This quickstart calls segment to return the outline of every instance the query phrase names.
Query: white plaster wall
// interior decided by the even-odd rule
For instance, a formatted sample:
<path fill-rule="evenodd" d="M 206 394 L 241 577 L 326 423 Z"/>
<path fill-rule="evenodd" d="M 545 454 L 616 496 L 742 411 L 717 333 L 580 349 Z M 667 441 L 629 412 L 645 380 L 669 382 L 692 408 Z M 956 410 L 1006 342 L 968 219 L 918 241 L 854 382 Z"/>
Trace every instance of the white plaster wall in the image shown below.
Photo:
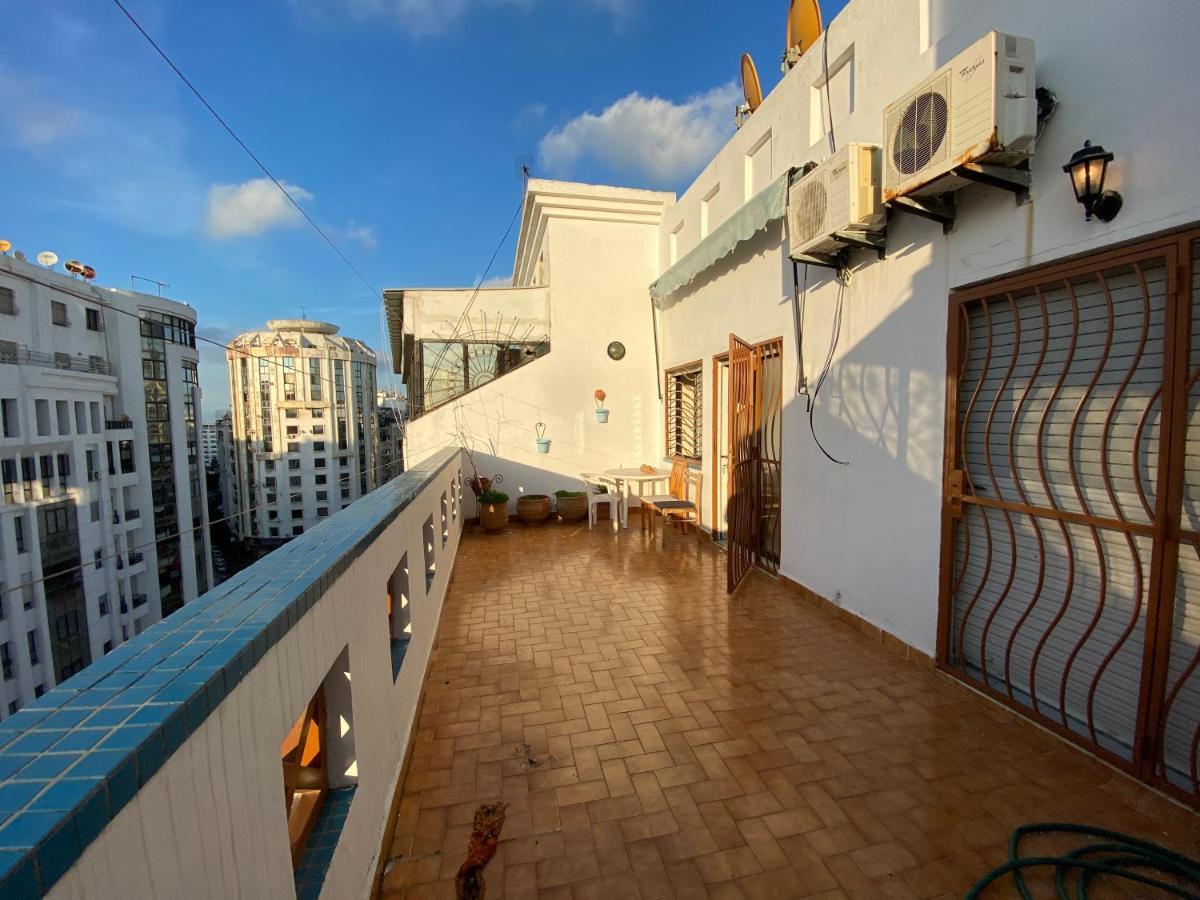
<path fill-rule="evenodd" d="M 704 358 L 706 455 L 711 455 L 711 355 L 725 350 L 730 330 L 751 341 L 783 331 L 785 356 L 782 572 L 929 653 L 935 646 L 948 293 L 955 287 L 1200 219 L 1200 185 L 1191 177 L 1193 149 L 1200 143 L 1200 119 L 1178 113 L 1200 102 L 1200 82 L 1189 76 L 1200 7 L 1182 0 L 1146 5 L 1099 2 L 969 2 L 965 0 L 854 0 L 828 27 L 830 63 L 854 48 L 855 111 L 834 125 L 837 141 L 882 142 L 882 109 L 991 28 L 1031 37 L 1036 41 L 1037 82 L 1056 91 L 1060 107 L 1037 143 L 1031 201 L 1019 209 L 1009 195 L 974 186 L 958 193 L 957 227 L 948 237 L 935 224 L 898 215 L 891 220 L 886 261 L 859 253 L 845 295 L 841 341 L 814 416 L 816 431 L 832 454 L 851 463 L 845 468 L 826 461 L 810 435 L 804 397 L 795 395 L 795 343 L 784 298 L 791 293 L 791 271 L 779 242 L 760 235 L 705 278 L 674 296 L 663 314 L 663 367 Z M 777 87 L 662 220 L 659 267 L 667 267 L 672 232 L 678 230 L 679 256 L 699 240 L 700 204 L 718 182 L 722 186 L 710 209 L 710 229 L 745 201 L 745 154 L 771 130 L 773 174 L 830 155 L 825 137 L 812 141 L 814 85 L 821 79 L 821 54 L 814 49 Z M 1114 223 L 1085 222 L 1061 167 L 1086 137 L 1117 153 L 1109 185 L 1122 191 L 1126 205 Z M 829 344 L 838 285 L 823 270 L 810 269 L 804 335 L 805 373 L 814 383 Z M 711 460 L 705 459 L 706 485 L 711 483 Z"/>
<path fill-rule="evenodd" d="M 408 424 L 405 450 L 410 466 L 430 452 L 460 438 L 472 452 L 481 475 L 504 474 L 503 488 L 514 504 L 520 493 L 546 493 L 579 487 L 579 473 L 654 462 L 661 457 L 661 409 L 658 396 L 648 287 L 657 269 L 657 218 L 633 221 L 607 217 L 608 213 L 572 210 L 568 216 L 551 213 L 526 225 L 540 227 L 540 237 L 530 253 L 545 247 L 549 286 L 551 353 Z M 610 417 L 606 425 L 595 422 L 593 394 L 596 388 L 605 389 Z M 535 425 L 546 422 L 546 436 L 552 440 L 550 454 L 537 454 Z M 607 345 L 616 339 L 626 344 L 626 358 L 615 362 L 607 356 Z M 650 195 L 661 206 L 665 195 Z"/>
<path fill-rule="evenodd" d="M 427 591 L 423 571 L 422 526 L 429 515 L 439 524 L 441 497 L 461 470 L 461 460 L 455 455 L 370 546 L 366 547 L 294 628 L 277 643 L 116 818 L 50 892 L 51 898 L 167 897 L 202 898 L 293 896 L 293 877 L 282 797 L 280 744 L 344 648 L 349 647 L 358 787 L 321 894 L 327 898 L 367 897 L 371 889 L 391 805 L 458 546 L 462 518 L 451 524 L 446 544 L 436 539 L 436 577 Z M 393 683 L 385 605 L 387 581 L 405 552 L 410 560 L 413 635 L 399 680 Z"/>

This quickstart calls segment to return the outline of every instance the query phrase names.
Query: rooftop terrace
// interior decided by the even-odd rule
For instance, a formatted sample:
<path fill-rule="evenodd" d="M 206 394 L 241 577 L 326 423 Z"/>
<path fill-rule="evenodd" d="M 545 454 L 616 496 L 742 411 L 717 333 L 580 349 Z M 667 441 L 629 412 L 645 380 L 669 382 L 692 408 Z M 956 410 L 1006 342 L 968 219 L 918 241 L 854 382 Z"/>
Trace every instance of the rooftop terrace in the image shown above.
<path fill-rule="evenodd" d="M 502 536 L 464 535 L 433 655 L 382 884 L 382 898 L 454 897 L 453 877 L 465 857 L 474 812 L 479 804 L 504 799 L 509 807 L 497 854 L 485 872 L 488 898 L 570 897 L 956 897 L 1004 858 L 1011 828 L 1035 821 L 1073 821 L 1120 830 L 1195 855 L 1200 841 L 1196 816 L 928 667 L 904 659 L 765 575 L 754 575 L 732 600 L 725 595 L 725 556 L 711 545 L 670 533 L 660 549 L 640 532 L 563 526 L 529 529 L 517 524 Z"/>

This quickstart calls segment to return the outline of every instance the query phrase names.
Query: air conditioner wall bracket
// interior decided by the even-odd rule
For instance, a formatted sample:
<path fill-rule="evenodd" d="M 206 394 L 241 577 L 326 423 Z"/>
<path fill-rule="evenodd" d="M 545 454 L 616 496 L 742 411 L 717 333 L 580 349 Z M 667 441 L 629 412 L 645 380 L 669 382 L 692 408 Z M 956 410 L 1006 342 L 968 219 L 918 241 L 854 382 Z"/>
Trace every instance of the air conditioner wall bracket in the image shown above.
<path fill-rule="evenodd" d="M 956 210 L 952 194 L 938 198 L 919 196 L 906 196 L 896 197 L 886 203 L 890 215 L 894 212 L 903 212 L 940 223 L 944 233 L 949 234 L 953 229 L 956 214 Z"/>
<path fill-rule="evenodd" d="M 990 187 L 1011 192 L 1014 196 L 1018 206 L 1023 205 L 1028 199 L 1031 186 L 1031 176 L 1028 169 L 1014 168 L 975 163 L 966 163 L 952 170 L 952 174 L 969 181 Z"/>

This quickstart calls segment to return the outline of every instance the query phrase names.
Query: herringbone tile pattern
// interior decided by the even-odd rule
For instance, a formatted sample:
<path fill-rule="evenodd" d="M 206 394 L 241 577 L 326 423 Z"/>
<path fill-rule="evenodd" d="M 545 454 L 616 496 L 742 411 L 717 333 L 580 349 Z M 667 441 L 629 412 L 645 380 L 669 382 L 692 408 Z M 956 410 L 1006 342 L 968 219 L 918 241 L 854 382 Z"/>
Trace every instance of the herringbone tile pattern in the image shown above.
<path fill-rule="evenodd" d="M 709 545 L 672 533 L 659 549 L 637 530 L 516 526 L 500 536 L 467 535 L 462 543 L 426 690 L 383 886 L 384 898 L 452 897 L 476 805 L 503 798 L 510 805 L 499 851 L 486 870 L 487 898 L 776 897 L 939 898 L 957 896 L 1004 856 L 1008 832 L 1020 822 L 1073 820 L 1118 829 L 1196 853 L 1196 817 L 941 676 L 904 661 L 762 575 L 731 601 L 724 593 L 724 556 Z"/>

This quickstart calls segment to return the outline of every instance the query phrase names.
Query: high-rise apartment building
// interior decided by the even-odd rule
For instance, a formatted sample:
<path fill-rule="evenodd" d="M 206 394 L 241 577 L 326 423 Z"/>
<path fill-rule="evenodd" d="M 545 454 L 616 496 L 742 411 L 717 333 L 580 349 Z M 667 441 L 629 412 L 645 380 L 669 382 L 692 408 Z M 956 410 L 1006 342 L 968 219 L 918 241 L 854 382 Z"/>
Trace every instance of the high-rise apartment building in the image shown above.
<path fill-rule="evenodd" d="M 403 452 L 403 444 L 406 402 L 405 397 L 392 390 L 384 390 L 377 393 L 378 418 L 379 480 L 380 485 L 391 480 L 404 471 Z"/>
<path fill-rule="evenodd" d="M 211 467 L 217 459 L 218 445 L 217 425 L 213 423 L 206 423 L 201 426 L 201 439 L 202 461 L 205 469 Z"/>
<path fill-rule="evenodd" d="M 240 538 L 268 544 L 294 537 L 373 489 L 378 483 L 376 355 L 363 341 L 338 335 L 338 325 L 308 320 L 272 320 L 265 331 L 249 332 L 234 339 L 227 354 L 231 386 L 231 418 L 234 466 L 229 510 L 231 530 Z"/>
<path fill-rule="evenodd" d="M 209 588 L 212 580 L 207 514 L 199 455 L 199 395 L 194 310 L 187 305 L 159 297 L 102 288 L 17 259 L 0 256 L 0 483 L 0 717 L 8 714 Z"/>

